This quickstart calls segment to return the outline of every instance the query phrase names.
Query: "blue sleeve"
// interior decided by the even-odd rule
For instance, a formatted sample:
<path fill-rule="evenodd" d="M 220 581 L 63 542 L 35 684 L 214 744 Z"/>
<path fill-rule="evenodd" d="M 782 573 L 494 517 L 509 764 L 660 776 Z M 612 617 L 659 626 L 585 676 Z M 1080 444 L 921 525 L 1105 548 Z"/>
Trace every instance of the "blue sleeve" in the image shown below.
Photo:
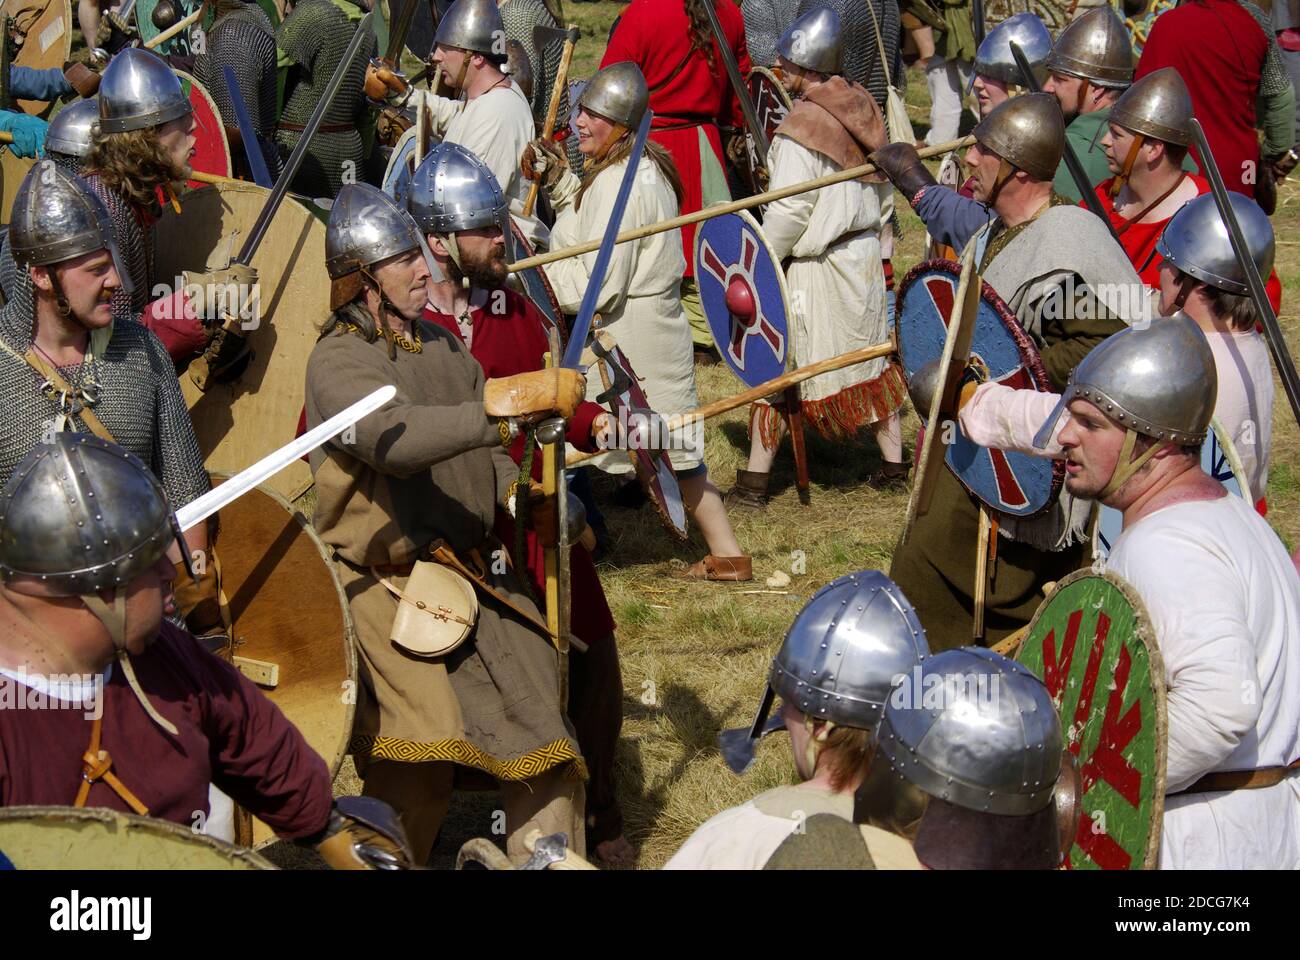
<path fill-rule="evenodd" d="M 16 99 L 47 101 L 53 100 L 62 95 L 75 92 L 65 78 L 61 69 L 57 68 L 38 69 L 13 65 L 10 69 L 10 96 Z"/>
<path fill-rule="evenodd" d="M 997 216 L 983 204 L 971 198 L 964 197 L 950 188 L 937 185 L 926 187 L 921 193 L 914 208 L 932 238 L 940 243 L 948 245 L 960 252 L 973 235 L 986 224 Z"/>

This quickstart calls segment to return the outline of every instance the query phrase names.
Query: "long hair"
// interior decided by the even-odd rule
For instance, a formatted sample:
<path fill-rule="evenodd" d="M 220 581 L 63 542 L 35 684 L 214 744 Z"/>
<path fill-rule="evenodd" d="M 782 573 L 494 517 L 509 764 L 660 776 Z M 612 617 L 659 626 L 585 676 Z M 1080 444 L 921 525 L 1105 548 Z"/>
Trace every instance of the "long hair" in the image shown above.
<path fill-rule="evenodd" d="M 575 210 L 580 210 L 582 200 L 586 191 L 601 172 L 629 157 L 633 143 L 633 135 L 630 130 L 606 155 L 603 159 L 590 165 L 584 174 L 582 184 L 575 200 Z M 645 144 L 645 155 L 655 163 L 660 173 L 672 188 L 680 210 L 684 195 L 681 178 L 668 151 L 657 143 L 647 140 Z"/>
<path fill-rule="evenodd" d="M 184 173 L 161 148 L 154 127 L 109 134 L 96 134 L 86 165 L 89 172 L 97 173 L 112 190 L 137 207 L 156 212 L 158 207 L 156 188 L 185 180 Z"/>
<path fill-rule="evenodd" d="M 712 72 L 716 68 L 713 46 L 714 39 L 708 18 L 702 4 L 711 0 L 684 0 L 684 7 L 689 23 L 689 30 L 692 49 L 701 51 Z"/>

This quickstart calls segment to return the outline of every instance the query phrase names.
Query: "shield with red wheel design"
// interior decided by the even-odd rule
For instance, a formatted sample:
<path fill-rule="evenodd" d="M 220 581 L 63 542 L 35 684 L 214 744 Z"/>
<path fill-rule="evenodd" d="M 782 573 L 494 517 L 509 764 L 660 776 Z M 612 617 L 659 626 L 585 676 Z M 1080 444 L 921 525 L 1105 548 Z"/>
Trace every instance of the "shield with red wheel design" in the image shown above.
<path fill-rule="evenodd" d="M 1035 614 L 1026 639 L 1014 657 L 1044 681 L 1059 711 L 1066 748 L 1074 758 L 1080 776 L 1078 827 L 1065 865 L 1072 869 L 1150 869 L 1156 866 L 1164 805 L 1167 729 L 1165 671 L 1148 614 L 1136 591 L 1115 573 L 1082 570 L 1063 579 Z"/>
<path fill-rule="evenodd" d="M 753 387 L 784 374 L 789 351 L 788 322 L 789 310 L 784 275 L 757 223 L 745 210 L 704 221 L 697 230 L 695 248 L 696 278 L 704 312 L 719 353 L 745 385 Z"/>
<path fill-rule="evenodd" d="M 945 463 L 963 485 L 991 509 L 1010 516 L 1031 517 L 1049 508 L 1056 500 L 1064 479 L 1064 462 L 978 446 L 963 435 L 959 422 L 953 421 L 944 426 L 953 433 L 946 446 Z M 960 274 L 960 264 L 945 260 L 931 260 L 910 270 L 899 288 L 895 324 L 900 360 L 909 379 L 923 366 L 942 357 Z M 1034 343 L 991 285 L 983 283 L 971 349 L 971 361 L 987 369 L 989 380 L 1018 389 L 1050 391 L 1050 382 Z"/>

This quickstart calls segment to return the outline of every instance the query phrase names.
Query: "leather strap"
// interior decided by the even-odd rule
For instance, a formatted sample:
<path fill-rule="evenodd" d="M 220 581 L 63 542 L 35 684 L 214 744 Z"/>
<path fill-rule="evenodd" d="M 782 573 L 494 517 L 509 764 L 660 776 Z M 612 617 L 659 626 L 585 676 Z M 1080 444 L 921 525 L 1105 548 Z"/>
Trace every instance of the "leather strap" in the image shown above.
<path fill-rule="evenodd" d="M 1157 207 L 1173 193 L 1189 175 L 1184 171 L 1180 177 L 1166 190 L 1158 197 L 1131 218 L 1126 218 L 1124 223 L 1116 229 L 1117 235 L 1121 235 L 1134 224 L 1140 222 L 1149 212 Z"/>
<path fill-rule="evenodd" d="M 112 760 L 107 751 L 100 749 L 102 729 L 102 716 L 93 720 L 90 743 L 83 756 L 82 782 L 78 790 L 74 806 L 80 808 L 86 805 L 90 789 L 94 782 L 102 780 L 126 803 L 140 816 L 148 816 L 149 810 L 121 781 L 111 770 Z"/>
<path fill-rule="evenodd" d="M 1300 758 L 1289 765 L 1261 768 L 1243 771 L 1234 771 L 1212 772 L 1203 776 L 1188 787 L 1171 795 L 1231 791 L 1245 789 L 1260 789 L 1276 785 L 1300 770 Z"/>
<path fill-rule="evenodd" d="M 70 394 L 74 392 L 74 388 L 62 376 L 57 369 L 37 353 L 31 345 L 21 356 L 5 342 L 0 339 L 0 346 L 8 353 L 23 360 L 35 371 L 59 391 Z M 116 443 L 115 438 L 87 405 L 74 415 L 80 418 L 92 434 L 106 441 Z"/>
<path fill-rule="evenodd" d="M 664 87 L 684 69 L 697 50 L 692 43 L 688 48 L 685 54 L 674 68 L 665 77 L 655 84 L 648 87 L 647 94 L 654 94 Z"/>

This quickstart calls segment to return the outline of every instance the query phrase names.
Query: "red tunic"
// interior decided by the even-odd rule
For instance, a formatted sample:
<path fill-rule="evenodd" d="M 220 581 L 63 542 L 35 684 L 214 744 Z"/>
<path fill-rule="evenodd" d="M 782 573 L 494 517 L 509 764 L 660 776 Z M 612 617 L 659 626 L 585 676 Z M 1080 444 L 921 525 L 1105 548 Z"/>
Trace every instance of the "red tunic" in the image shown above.
<path fill-rule="evenodd" d="M 1131 223 L 1115 211 L 1110 191 L 1113 177 L 1104 181 L 1096 187 L 1096 194 L 1111 223 L 1119 234 L 1120 241 L 1131 262 L 1146 286 L 1159 289 L 1159 269 L 1163 259 L 1156 253 L 1156 243 L 1171 218 L 1147 223 Z M 1282 286 L 1275 269 L 1266 280 L 1266 292 L 1275 312 L 1280 310 Z M 1210 192 L 1209 182 L 1200 175 L 1187 174 L 1197 186 L 1198 196 Z"/>
<path fill-rule="evenodd" d="M 176 739 L 160 728 L 144 711 L 116 663 L 103 689 L 101 746 L 112 759 L 112 771 L 147 808 L 151 817 L 191 826 L 208 813 L 208 786 L 214 784 L 286 839 L 311 836 L 324 828 L 333 802 L 329 768 L 281 711 L 235 668 L 203 649 L 191 636 L 164 621 L 158 638 L 142 655 L 131 658 L 135 672 L 152 705 L 179 729 Z M 94 712 L 68 703 L 57 709 L 32 709 L 34 691 L 0 674 L 2 696 L 25 695 L 28 709 L 4 709 L 0 732 L 0 805 L 73 805 L 81 782 L 82 756 L 90 742 Z M 100 780 L 90 787 L 86 805 L 133 813 L 108 784 Z"/>
<path fill-rule="evenodd" d="M 1260 156 L 1257 137 L 1255 104 L 1269 40 L 1254 18 L 1234 0 L 1191 0 L 1157 17 L 1147 39 L 1135 74 L 1135 80 L 1164 67 L 1177 68 L 1189 91 L 1195 114 L 1203 126 L 1212 152 L 1228 189 L 1253 197 Z"/>
<path fill-rule="evenodd" d="M 490 380 L 541 369 L 548 346 L 543 318 L 530 301 L 514 291 L 499 288 L 489 295 L 488 305 L 492 304 L 497 293 L 505 293 L 504 313 L 471 308 L 472 333 L 470 351 Z M 615 624 L 589 552 L 578 544 L 570 550 L 571 604 L 571 629 L 578 638 L 591 646 L 613 635 Z M 595 403 L 583 402 L 568 425 L 566 439 L 579 450 L 594 450 L 591 437 L 592 423 L 604 410 Z M 544 551 L 533 530 L 527 530 L 526 539 L 529 572 L 537 597 L 545 598 Z M 507 546 L 514 544 L 514 521 L 504 510 L 497 510 L 495 533 Z M 426 306 L 424 320 L 439 325 L 463 340 L 455 318 Z M 521 435 L 511 447 L 511 455 L 517 465 L 522 462 L 524 443 Z M 533 479 L 542 479 L 542 458 L 539 453 L 533 460 Z"/>
<path fill-rule="evenodd" d="M 743 114 L 714 40 L 712 68 L 701 53 L 691 51 L 690 25 L 682 0 L 632 0 L 618 22 L 601 61 L 601 68 L 615 62 L 632 61 L 642 69 L 650 89 L 649 104 L 654 114 L 651 138 L 670 153 L 681 178 L 684 195 L 680 210 L 684 214 L 700 210 L 703 204 L 702 160 L 698 132 L 702 128 L 720 167 L 725 170 L 719 125 L 744 128 Z M 749 78 L 750 64 L 741 12 L 733 2 L 719 2 L 714 7 L 742 77 Z M 687 278 L 693 276 L 694 224 L 682 229 Z"/>

